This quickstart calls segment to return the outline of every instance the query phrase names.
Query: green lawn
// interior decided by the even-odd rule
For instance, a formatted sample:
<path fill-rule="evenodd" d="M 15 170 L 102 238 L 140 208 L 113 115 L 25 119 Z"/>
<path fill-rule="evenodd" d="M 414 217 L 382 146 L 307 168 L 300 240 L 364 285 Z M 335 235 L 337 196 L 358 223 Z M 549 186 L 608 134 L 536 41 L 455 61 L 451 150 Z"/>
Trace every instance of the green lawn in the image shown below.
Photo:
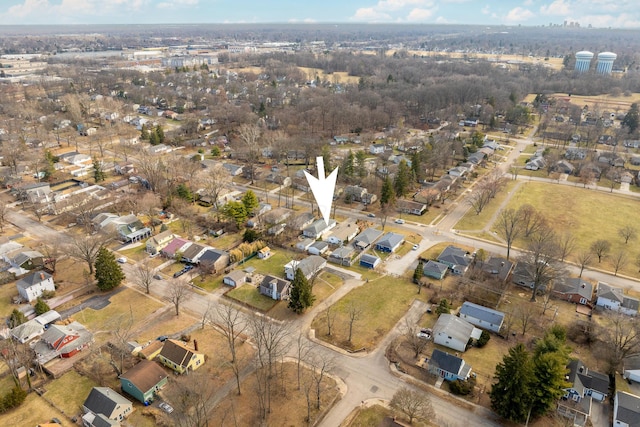
<path fill-rule="evenodd" d="M 633 262 L 640 253 L 640 249 L 634 240 L 625 245 L 617 230 L 627 225 L 634 225 L 639 205 L 637 199 L 616 194 L 586 189 L 580 187 L 562 186 L 536 182 L 526 182 L 514 195 L 506 207 L 517 209 L 522 205 L 528 203 L 535 207 L 544 215 L 557 232 L 569 231 L 576 240 L 576 248 L 574 254 L 582 250 L 588 250 L 590 246 L 595 240 L 602 239 L 608 240 L 611 244 L 610 255 L 620 251 L 627 252 L 629 261 L 622 273 L 637 276 L 637 269 Z M 603 260 L 602 264 L 597 266 L 603 268 L 613 268 L 608 260 Z M 525 243 L 519 240 L 515 246 L 521 246 Z M 592 262 L 597 263 L 597 259 Z"/>
<path fill-rule="evenodd" d="M 75 370 L 71 370 L 45 386 L 46 392 L 43 396 L 53 402 L 57 407 L 61 409 L 67 414 L 71 415 L 80 413 L 82 411 L 81 406 L 86 399 L 92 387 L 97 386 L 93 381 L 86 377 L 80 375 Z"/>
<path fill-rule="evenodd" d="M 275 306 L 278 302 L 259 293 L 258 289 L 252 285 L 245 284 L 232 290 L 225 295 L 228 297 L 237 300 L 264 312 L 268 311 Z"/>
<path fill-rule="evenodd" d="M 284 265 L 294 259 L 300 259 L 306 257 L 306 254 L 298 252 L 289 251 L 279 248 L 272 251 L 272 255 L 267 259 L 265 260 L 255 257 L 243 264 L 239 265 L 239 268 L 254 267 L 258 273 L 269 274 L 279 277 L 284 277 Z"/>
<path fill-rule="evenodd" d="M 202 275 L 195 278 L 192 282 L 195 285 L 204 289 L 208 291 L 213 291 L 219 288 L 223 285 L 223 281 L 224 275 L 215 276 L 207 276 L 203 277 Z"/>
<path fill-rule="evenodd" d="M 491 202 L 484 208 L 480 214 L 476 214 L 474 209 L 470 208 L 463 218 L 456 224 L 455 228 L 459 230 L 481 230 L 492 217 L 498 209 L 503 201 L 506 199 L 509 193 L 516 185 L 517 181 L 513 180 L 508 180 L 503 190 L 499 192 Z"/>
<path fill-rule="evenodd" d="M 120 254 L 130 259 L 137 261 L 141 261 L 149 257 L 148 253 L 146 251 L 146 246 L 143 242 L 137 246 L 132 248 L 117 251 L 120 253 Z"/>
<path fill-rule="evenodd" d="M 331 338 L 327 336 L 327 330 L 325 312 L 320 313 L 313 321 L 312 326 L 316 331 L 316 337 L 346 348 L 358 349 L 362 348 L 373 349 L 379 342 L 404 314 L 416 297 L 427 301 L 428 293 L 423 291 L 419 296 L 416 287 L 408 279 L 389 276 L 379 276 L 350 292 L 332 306 L 337 314 Z M 348 335 L 348 312 L 354 305 L 362 310 L 361 318 L 355 322 L 353 330 L 352 343 L 346 342 Z"/>

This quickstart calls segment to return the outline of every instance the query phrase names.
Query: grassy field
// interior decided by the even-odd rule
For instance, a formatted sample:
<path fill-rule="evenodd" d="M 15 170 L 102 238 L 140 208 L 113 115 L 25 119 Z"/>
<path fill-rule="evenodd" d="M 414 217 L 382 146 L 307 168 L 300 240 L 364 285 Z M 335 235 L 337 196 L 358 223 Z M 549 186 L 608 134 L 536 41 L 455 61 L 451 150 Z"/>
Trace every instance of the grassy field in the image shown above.
<path fill-rule="evenodd" d="M 261 311 L 266 312 L 273 308 L 278 302 L 259 293 L 258 289 L 254 285 L 246 284 L 233 289 L 225 295 L 230 298 L 244 303 Z"/>
<path fill-rule="evenodd" d="M 13 309 L 18 307 L 11 303 L 12 297 L 17 296 L 18 292 L 14 283 L 8 283 L 0 286 L 0 317 L 4 318 L 10 315 Z"/>
<path fill-rule="evenodd" d="M 334 329 L 331 337 L 327 336 L 327 330 L 325 312 L 320 313 L 313 321 L 312 326 L 316 331 L 316 337 L 342 347 L 357 349 L 364 348 L 373 349 L 378 343 L 405 313 L 416 298 L 425 300 L 429 297 L 425 291 L 418 296 L 416 287 L 407 279 L 400 279 L 389 276 L 380 276 L 374 279 L 350 292 L 331 307 L 337 312 Z M 347 343 L 348 333 L 348 313 L 352 305 L 362 310 L 361 318 L 355 322 L 353 330 L 352 343 Z"/>
<path fill-rule="evenodd" d="M 346 427 L 367 427 L 380 425 L 383 420 L 387 417 L 392 416 L 392 411 L 389 409 L 380 405 L 374 405 L 369 407 L 361 409 L 356 409 L 357 414 Z"/>
<path fill-rule="evenodd" d="M 122 255 L 137 262 L 137 261 L 141 261 L 149 257 L 148 253 L 146 251 L 146 246 L 144 243 L 138 244 L 140 245 L 117 251 Z"/>
<path fill-rule="evenodd" d="M 129 289 L 125 289 L 116 295 L 110 298 L 110 304 L 99 310 L 95 310 L 91 308 L 85 309 L 74 315 L 75 319 L 84 325 L 90 330 L 95 332 L 100 331 L 109 330 L 110 326 L 110 322 L 116 320 L 122 316 L 127 317 L 131 314 L 133 317 L 134 325 L 155 311 L 163 307 L 162 304 L 136 291 Z"/>
<path fill-rule="evenodd" d="M 296 259 L 301 259 L 307 256 L 305 253 L 289 251 L 279 248 L 272 251 L 272 255 L 267 259 L 260 259 L 255 257 L 239 266 L 239 268 L 254 267 L 258 273 L 274 275 L 278 277 L 284 277 L 284 265 L 290 261 Z"/>
<path fill-rule="evenodd" d="M 499 192 L 491 202 L 484 208 L 480 214 L 476 214 L 473 208 L 469 209 L 465 215 L 455 226 L 456 229 L 461 230 L 481 230 L 497 211 L 501 204 L 508 196 L 518 181 L 508 180 L 503 190 Z"/>
<path fill-rule="evenodd" d="M 640 93 L 634 93 L 629 96 L 620 95 L 620 96 L 605 95 L 593 96 L 586 96 L 572 95 L 569 97 L 565 94 L 556 94 L 550 95 L 550 98 L 562 99 L 569 100 L 571 103 L 580 107 L 587 105 L 591 108 L 597 104 L 601 109 L 610 109 L 614 110 L 619 109 L 625 111 L 629 108 L 632 103 L 640 102 Z"/>
<path fill-rule="evenodd" d="M 17 409 L 4 414 L 0 415 L 0 424 L 6 426 L 36 426 L 39 424 L 48 422 L 55 417 L 62 421 L 62 426 L 70 426 L 74 425 L 71 421 L 66 418 L 60 411 L 50 405 L 41 397 L 34 393 L 30 393 L 23 404 Z"/>
<path fill-rule="evenodd" d="M 81 406 L 86 399 L 92 387 L 97 386 L 93 381 L 86 377 L 79 375 L 75 370 L 71 370 L 59 378 L 52 381 L 45 386 L 46 392 L 43 396 L 53 402 L 55 406 L 71 416 L 82 412 Z"/>
<path fill-rule="evenodd" d="M 506 207 L 516 209 L 527 203 L 536 207 L 547 219 L 550 224 L 559 232 L 570 231 L 576 241 L 575 254 L 582 250 L 589 250 L 590 244 L 599 239 L 608 240 L 611 244 L 610 255 L 620 251 L 628 252 L 628 263 L 621 273 L 636 276 L 638 271 L 633 262 L 640 253 L 640 248 L 632 241 L 625 245 L 622 239 L 618 234 L 618 230 L 627 225 L 633 225 L 638 208 L 638 200 L 620 195 L 580 188 L 535 182 L 528 182 L 523 184 L 513 196 Z M 612 270 L 611 259 L 605 259 L 598 267 Z M 523 242 L 516 242 L 516 246 L 522 247 Z M 592 262 L 597 263 L 597 259 Z"/>

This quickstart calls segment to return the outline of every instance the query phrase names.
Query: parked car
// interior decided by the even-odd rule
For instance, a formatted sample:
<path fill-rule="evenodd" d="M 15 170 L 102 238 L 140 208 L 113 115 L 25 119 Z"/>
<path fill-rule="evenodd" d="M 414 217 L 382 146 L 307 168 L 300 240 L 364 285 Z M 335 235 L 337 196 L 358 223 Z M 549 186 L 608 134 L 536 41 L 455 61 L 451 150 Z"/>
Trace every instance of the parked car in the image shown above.
<path fill-rule="evenodd" d="M 174 410 L 172 406 L 165 402 L 163 402 L 159 404 L 159 407 L 167 413 L 171 414 Z"/>
<path fill-rule="evenodd" d="M 185 273 L 184 269 L 180 270 L 174 273 L 173 276 L 175 278 L 179 277 Z"/>
<path fill-rule="evenodd" d="M 375 214 L 373 213 L 369 213 L 367 216 L 371 218 L 375 218 Z"/>
<path fill-rule="evenodd" d="M 162 280 L 163 278 L 160 274 L 156 274 L 152 277 L 157 280 Z"/>
<path fill-rule="evenodd" d="M 161 342 L 167 341 L 168 337 L 169 336 L 163 335 L 158 337 L 155 339 Z"/>
<path fill-rule="evenodd" d="M 406 222 L 402 219 L 397 219 L 396 218 L 395 223 L 399 224 L 403 224 Z"/>
<path fill-rule="evenodd" d="M 412 248 L 413 251 L 414 249 L 414 251 L 419 249 L 419 245 L 418 244 L 414 244 Z"/>
<path fill-rule="evenodd" d="M 422 329 L 417 333 L 417 337 L 422 338 L 420 339 L 430 340 L 432 332 L 431 329 Z"/>
<path fill-rule="evenodd" d="M 123 264 L 127 262 L 127 258 L 125 257 L 119 257 L 118 259 L 117 257 L 117 262 Z"/>

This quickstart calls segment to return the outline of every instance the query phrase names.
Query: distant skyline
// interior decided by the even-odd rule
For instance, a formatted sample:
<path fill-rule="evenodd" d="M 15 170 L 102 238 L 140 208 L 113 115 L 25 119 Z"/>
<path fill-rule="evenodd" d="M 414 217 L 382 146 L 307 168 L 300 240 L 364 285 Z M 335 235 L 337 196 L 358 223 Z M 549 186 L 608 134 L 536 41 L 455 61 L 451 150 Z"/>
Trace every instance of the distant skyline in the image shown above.
<path fill-rule="evenodd" d="M 85 24 L 227 23 L 412 23 L 534 26 L 578 22 L 581 27 L 611 28 L 640 28 L 640 9 L 636 0 L 493 0 L 489 1 L 465 0 L 327 0 L 320 1 L 284 0 L 53 0 L 2 0 L 0 6 L 0 25 Z"/>

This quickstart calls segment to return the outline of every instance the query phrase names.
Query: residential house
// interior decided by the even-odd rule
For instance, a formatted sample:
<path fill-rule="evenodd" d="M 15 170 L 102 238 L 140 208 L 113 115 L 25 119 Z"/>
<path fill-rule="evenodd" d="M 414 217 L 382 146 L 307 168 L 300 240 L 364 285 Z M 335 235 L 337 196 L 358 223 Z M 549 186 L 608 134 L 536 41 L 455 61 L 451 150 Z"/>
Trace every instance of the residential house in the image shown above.
<path fill-rule="evenodd" d="M 474 165 L 479 165 L 484 162 L 486 155 L 485 153 L 481 151 L 476 151 L 478 152 L 472 153 L 470 154 L 467 159 L 468 162 Z"/>
<path fill-rule="evenodd" d="M 176 237 L 168 243 L 165 247 L 160 250 L 160 253 L 164 256 L 168 258 L 175 258 L 177 254 L 181 256 L 181 255 L 192 243 L 191 241 L 178 237 Z"/>
<path fill-rule="evenodd" d="M 16 282 L 16 287 L 21 298 L 29 302 L 31 302 L 42 296 L 43 292 L 49 291 L 50 292 L 55 292 L 55 286 L 52 275 L 44 271 L 36 271 L 22 278 Z"/>
<path fill-rule="evenodd" d="M 632 156 L 630 159 L 630 164 L 634 166 L 640 166 L 640 156 Z"/>
<path fill-rule="evenodd" d="M 171 230 L 165 230 L 147 240 L 146 245 L 146 251 L 151 255 L 155 255 L 159 253 L 165 247 L 176 237 Z"/>
<path fill-rule="evenodd" d="M 308 212 L 304 212 L 294 218 L 293 223 L 293 228 L 301 231 L 308 227 L 315 221 L 315 217 L 312 213 Z"/>
<path fill-rule="evenodd" d="M 263 221 L 267 224 L 273 225 L 285 222 L 291 215 L 292 211 L 288 209 L 284 208 L 276 208 L 264 214 Z"/>
<path fill-rule="evenodd" d="M 586 159 L 587 155 L 587 150 L 582 148 L 573 147 L 569 147 L 566 151 L 564 155 L 564 157 L 568 160 L 582 160 Z"/>
<path fill-rule="evenodd" d="M 466 167 L 462 166 L 457 166 L 448 170 L 447 173 L 448 175 L 460 178 L 467 174 L 467 172 L 470 170 Z"/>
<path fill-rule="evenodd" d="M 423 274 L 428 277 L 439 280 L 442 280 L 445 276 L 448 270 L 448 265 L 437 262 L 438 261 L 428 260 L 423 267 Z"/>
<path fill-rule="evenodd" d="M 517 285 L 532 289 L 534 288 L 535 283 L 532 278 L 534 273 L 531 269 L 529 264 L 522 262 L 518 262 L 513 271 L 512 278 L 512 282 Z M 538 292 L 542 292 L 546 290 L 549 283 L 545 282 L 539 284 Z"/>
<path fill-rule="evenodd" d="M 622 391 L 617 391 L 614 398 L 613 421 L 613 427 L 638 427 L 640 424 L 640 396 L 639 396 Z"/>
<path fill-rule="evenodd" d="M 305 192 L 310 192 L 311 188 L 306 178 L 294 177 L 291 186 L 297 190 Z"/>
<path fill-rule="evenodd" d="M 559 160 L 554 166 L 554 171 L 565 174 L 570 175 L 574 173 L 575 169 L 575 168 L 572 164 L 565 160 Z"/>
<path fill-rule="evenodd" d="M 525 169 L 535 171 L 542 169 L 547 166 L 546 165 L 546 160 L 542 157 L 533 157 L 526 163 L 525 168 Z"/>
<path fill-rule="evenodd" d="M 513 269 L 514 264 L 510 261 L 505 258 L 499 257 L 490 257 L 487 261 L 481 262 L 476 263 L 476 267 L 480 263 L 482 271 L 495 277 L 502 283 L 506 282 Z"/>
<path fill-rule="evenodd" d="M 459 317 L 465 320 L 471 324 L 478 327 L 498 334 L 504 321 L 505 313 L 467 301 L 462 304 L 462 305 L 459 311 Z"/>
<path fill-rule="evenodd" d="M 223 278 L 223 283 L 228 286 L 237 287 L 243 284 L 246 280 L 246 272 L 239 270 L 232 271 Z"/>
<path fill-rule="evenodd" d="M 623 360 L 623 376 L 624 378 L 637 383 L 640 383 L 640 354 L 635 354 L 625 357 Z"/>
<path fill-rule="evenodd" d="M 42 365 L 57 357 L 66 358 L 70 358 L 90 345 L 93 341 L 93 336 L 84 326 L 79 323 L 74 321 L 68 325 L 50 325 L 47 330 L 43 333 L 40 341 L 33 347 L 38 363 Z"/>
<path fill-rule="evenodd" d="M 12 328 L 10 332 L 12 337 L 17 341 L 23 344 L 28 342 L 40 336 L 44 333 L 44 326 L 38 322 L 34 319 L 33 319 Z"/>
<path fill-rule="evenodd" d="M 229 265 L 230 259 L 230 254 L 225 251 L 209 247 L 198 257 L 198 263 L 201 265 L 213 271 L 211 272 L 217 273 L 222 271 Z"/>
<path fill-rule="evenodd" d="M 156 395 L 168 382 L 168 376 L 164 369 L 157 363 L 149 360 L 142 360 L 126 372 L 120 376 L 121 386 L 122 391 L 128 394 L 143 403 L 149 403 L 153 401 Z"/>
<path fill-rule="evenodd" d="M 292 182 L 292 180 L 290 177 L 276 173 L 271 173 L 267 175 L 266 180 L 273 183 L 277 184 L 282 187 L 287 187 L 291 186 Z"/>
<path fill-rule="evenodd" d="M 467 252 L 457 247 L 453 246 L 449 246 L 444 249 L 437 259 L 438 262 L 448 265 L 451 271 L 455 274 L 459 275 L 463 275 L 467 270 L 471 262 L 471 259 Z"/>
<path fill-rule="evenodd" d="M 241 165 L 237 165 L 229 163 L 223 163 L 223 167 L 228 171 L 229 175 L 233 177 L 241 175 L 243 172 L 243 166 Z"/>
<path fill-rule="evenodd" d="M 413 196 L 415 202 L 426 205 L 426 206 L 430 206 L 435 202 L 440 199 L 441 195 L 441 191 L 437 188 L 436 189 L 434 184 L 429 186 L 422 189 Z"/>
<path fill-rule="evenodd" d="M 329 262 L 331 262 L 342 265 L 349 266 L 351 265 L 351 260 L 353 257 L 354 252 L 354 248 L 350 245 L 346 245 L 338 248 L 331 253 L 328 258 Z"/>
<path fill-rule="evenodd" d="M 404 236 L 400 234 L 391 232 L 387 232 L 377 241 L 375 246 L 376 250 L 383 252 L 390 253 L 395 252 L 400 246 L 404 241 Z"/>
<path fill-rule="evenodd" d="M 622 288 L 617 288 L 603 282 L 599 282 L 597 288 L 597 298 L 596 305 L 603 308 L 620 312 L 624 314 L 634 316 L 637 314 L 640 303 L 638 299 L 625 295 L 624 294 Z"/>
<path fill-rule="evenodd" d="M 428 361 L 428 368 L 429 372 L 448 381 L 467 380 L 471 373 L 471 366 L 466 364 L 463 359 L 445 352 L 438 349 L 434 349 L 431 357 Z"/>
<path fill-rule="evenodd" d="M 13 273 L 17 276 L 20 276 L 28 273 L 32 270 L 43 267 L 44 263 L 44 256 L 40 252 L 32 250 L 18 250 L 7 254 L 6 258 L 10 265 L 9 271 Z"/>
<path fill-rule="evenodd" d="M 578 401 L 582 399 L 592 399 L 599 402 L 604 401 L 609 392 L 609 376 L 604 374 L 589 370 L 581 360 L 572 360 L 567 367 L 569 373 L 566 378 L 571 385 L 566 391 L 564 398 L 568 400 Z"/>
<path fill-rule="evenodd" d="M 319 256 L 315 255 L 311 255 L 300 261 L 294 259 L 284 266 L 285 270 L 285 277 L 289 280 L 294 280 L 296 269 L 300 269 L 306 278 L 310 279 L 321 270 L 326 267 L 326 260 Z"/>
<path fill-rule="evenodd" d="M 165 341 L 162 349 L 156 358 L 160 363 L 177 373 L 182 374 L 194 371 L 203 365 L 205 361 L 205 357 L 203 353 L 191 349 L 181 342 L 175 340 L 169 339 Z"/>
<path fill-rule="evenodd" d="M 370 154 L 374 154 L 375 155 L 384 153 L 385 149 L 385 145 L 383 144 L 372 144 L 369 148 L 369 150 Z"/>
<path fill-rule="evenodd" d="M 310 225 L 303 230 L 303 235 L 308 238 L 317 239 L 321 237 L 325 233 L 335 227 L 337 221 L 330 219 L 328 224 L 322 219 L 318 219 Z"/>
<path fill-rule="evenodd" d="M 193 243 L 183 251 L 181 260 L 184 262 L 194 264 L 198 264 L 202 255 L 208 250 L 213 248 L 207 246 L 201 245 L 197 243 Z"/>
<path fill-rule="evenodd" d="M 87 427 L 99 425 L 94 422 L 96 416 L 102 416 L 107 419 L 119 423 L 129 416 L 133 410 L 133 406 L 130 401 L 115 391 L 108 387 L 93 387 L 82 406 L 84 414 L 83 419 L 83 424 Z"/>
<path fill-rule="evenodd" d="M 427 209 L 427 205 L 424 203 L 402 199 L 396 201 L 396 208 L 399 212 L 406 213 L 414 215 L 422 215 Z"/>
<path fill-rule="evenodd" d="M 361 202 L 365 202 L 369 199 L 368 193 L 369 195 L 367 188 L 362 187 L 355 185 L 349 185 L 344 188 L 344 192 L 345 198 L 352 201 Z"/>
<path fill-rule="evenodd" d="M 136 352 L 132 351 L 134 354 L 143 359 L 152 360 L 160 353 L 164 344 L 162 341 L 156 340 L 151 341 Z"/>
<path fill-rule="evenodd" d="M 369 254 L 363 254 L 360 258 L 359 265 L 363 267 L 373 269 L 377 267 L 381 262 L 381 260 L 379 257 Z"/>
<path fill-rule="evenodd" d="M 353 244 L 355 248 L 362 250 L 366 249 L 372 245 L 383 233 L 380 230 L 372 228 L 367 228 L 359 234 L 353 239 Z"/>
<path fill-rule="evenodd" d="M 433 327 L 433 340 L 435 344 L 444 346 L 460 352 L 464 352 L 468 344 L 471 339 L 479 339 L 482 331 L 476 328 L 470 323 L 465 320 L 451 314 L 441 314 Z"/>
<path fill-rule="evenodd" d="M 300 241 L 299 241 L 295 244 L 295 248 L 301 251 L 307 251 L 307 249 L 317 240 L 310 238 L 306 238 Z"/>
<path fill-rule="evenodd" d="M 312 255 L 321 255 L 328 251 L 329 247 L 329 243 L 322 241 L 315 241 L 307 250 L 308 253 Z"/>
<path fill-rule="evenodd" d="M 555 280 L 551 295 L 557 298 L 578 304 L 591 306 L 594 295 L 594 288 L 593 284 L 580 278 L 560 278 Z"/>
<path fill-rule="evenodd" d="M 331 244 L 336 245 L 341 245 L 346 242 L 350 242 L 358 233 L 359 229 L 354 219 L 350 218 L 350 219 L 340 223 L 334 228 L 332 232 L 325 240 Z"/>
<path fill-rule="evenodd" d="M 99 228 L 109 233 L 114 233 L 118 235 L 123 242 L 136 242 L 150 237 L 152 232 L 150 228 L 144 226 L 137 216 L 132 214 L 120 217 L 113 215 L 106 216 L 99 213 L 92 221 L 95 225 L 97 223 Z"/>
<path fill-rule="evenodd" d="M 262 281 L 259 286 L 259 290 L 260 294 L 264 295 L 273 299 L 274 300 L 289 300 L 290 288 L 291 283 L 287 280 L 281 279 L 274 276 L 269 275 L 265 275 Z"/>
<path fill-rule="evenodd" d="M 156 155 L 166 153 L 172 151 L 171 147 L 165 144 L 158 144 L 156 145 L 151 145 L 147 147 L 147 149 L 150 154 L 154 154 Z"/>

